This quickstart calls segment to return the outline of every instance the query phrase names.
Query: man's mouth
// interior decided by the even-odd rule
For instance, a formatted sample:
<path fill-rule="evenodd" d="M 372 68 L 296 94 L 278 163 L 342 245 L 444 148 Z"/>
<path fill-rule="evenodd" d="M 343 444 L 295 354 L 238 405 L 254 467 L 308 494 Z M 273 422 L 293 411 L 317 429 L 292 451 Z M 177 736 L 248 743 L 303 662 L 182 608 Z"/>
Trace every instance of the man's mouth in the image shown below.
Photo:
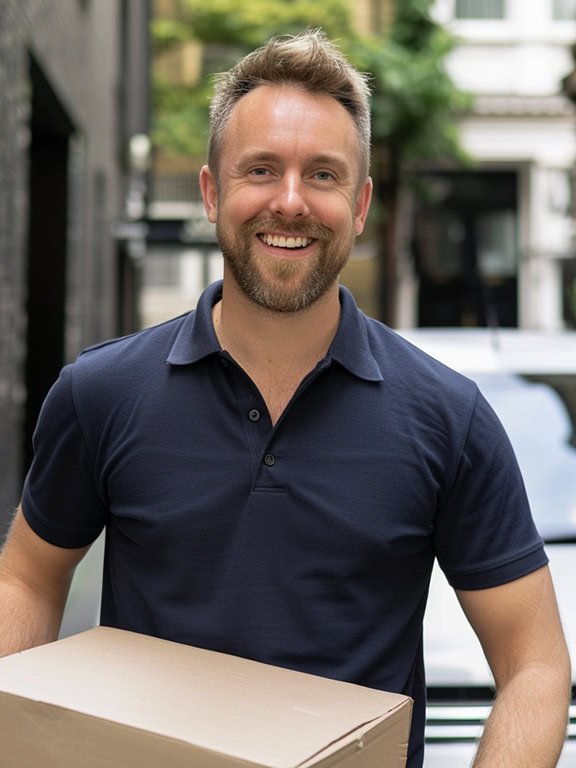
<path fill-rule="evenodd" d="M 313 243 L 314 242 L 314 238 L 303 236 L 291 236 L 275 235 L 263 233 L 258 233 L 258 238 L 267 245 L 283 248 L 293 249 L 304 248 Z"/>

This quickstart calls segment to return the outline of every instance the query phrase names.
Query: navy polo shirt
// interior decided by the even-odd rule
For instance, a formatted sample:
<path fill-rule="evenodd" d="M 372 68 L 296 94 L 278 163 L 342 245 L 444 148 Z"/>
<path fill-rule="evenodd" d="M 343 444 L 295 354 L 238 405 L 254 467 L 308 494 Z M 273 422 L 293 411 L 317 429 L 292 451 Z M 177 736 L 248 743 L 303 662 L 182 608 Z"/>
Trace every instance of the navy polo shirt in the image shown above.
<path fill-rule="evenodd" d="M 502 427 L 474 383 L 433 360 L 381 324 L 361 314 L 348 290 L 340 288 L 341 322 L 329 352 L 304 379 L 274 428 L 264 402 L 253 382 L 217 342 L 210 311 L 222 292 L 219 282 L 204 291 L 196 311 L 140 333 L 93 347 L 64 369 L 45 402 L 35 436 L 35 458 L 24 488 L 23 509 L 28 523 L 42 538 L 60 547 L 80 547 L 90 543 L 107 527 L 101 622 L 109 625 L 412 696 L 415 701 L 408 767 L 415 768 L 422 762 L 425 693 L 422 654 L 422 622 L 433 561 L 436 556 L 454 588 L 488 588 L 520 577 L 548 562 L 532 520 L 514 455 Z"/>

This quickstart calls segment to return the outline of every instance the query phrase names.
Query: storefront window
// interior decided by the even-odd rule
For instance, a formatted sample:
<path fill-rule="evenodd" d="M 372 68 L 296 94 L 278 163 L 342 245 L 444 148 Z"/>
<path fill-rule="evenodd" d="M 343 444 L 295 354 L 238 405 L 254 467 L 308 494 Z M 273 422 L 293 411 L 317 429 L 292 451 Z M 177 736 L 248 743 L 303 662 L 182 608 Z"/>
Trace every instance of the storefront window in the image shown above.
<path fill-rule="evenodd" d="M 553 11 L 554 19 L 559 20 L 576 20 L 576 0 L 554 0 Z"/>
<path fill-rule="evenodd" d="M 459 19 L 503 19 L 505 10 L 504 5 L 504 0 L 456 0 L 455 16 Z"/>

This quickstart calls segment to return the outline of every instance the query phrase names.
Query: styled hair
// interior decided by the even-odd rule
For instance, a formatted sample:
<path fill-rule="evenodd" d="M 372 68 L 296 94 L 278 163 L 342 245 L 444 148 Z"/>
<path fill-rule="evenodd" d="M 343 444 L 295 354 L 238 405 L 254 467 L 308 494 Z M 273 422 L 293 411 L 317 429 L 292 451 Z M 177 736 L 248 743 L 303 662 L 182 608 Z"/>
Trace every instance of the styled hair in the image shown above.
<path fill-rule="evenodd" d="M 296 36 L 279 36 L 271 38 L 266 44 L 241 59 L 230 71 L 216 75 L 215 93 L 210 108 L 210 130 L 208 146 L 208 165 L 217 176 L 219 156 L 226 126 L 235 104 L 246 94 L 262 85 L 288 85 L 312 93 L 330 95 L 346 109 L 354 121 L 359 141 L 361 173 L 365 179 L 369 174 L 370 158 L 370 114 L 368 77 L 354 68 L 333 42 L 329 41 L 323 30 L 308 30 Z"/>

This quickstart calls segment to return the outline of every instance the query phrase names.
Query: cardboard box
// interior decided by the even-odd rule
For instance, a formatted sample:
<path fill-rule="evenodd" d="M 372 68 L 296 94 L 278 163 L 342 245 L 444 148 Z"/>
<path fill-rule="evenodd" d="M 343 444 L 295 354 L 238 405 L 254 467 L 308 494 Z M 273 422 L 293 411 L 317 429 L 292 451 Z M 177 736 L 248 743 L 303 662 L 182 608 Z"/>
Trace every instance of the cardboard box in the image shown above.
<path fill-rule="evenodd" d="M 120 630 L 100 627 L 59 641 L 0 659 L 0 763 L 3 768 L 240 768 L 332 768 L 403 768 L 405 764 L 412 703 L 408 697 L 332 680 Z"/>

